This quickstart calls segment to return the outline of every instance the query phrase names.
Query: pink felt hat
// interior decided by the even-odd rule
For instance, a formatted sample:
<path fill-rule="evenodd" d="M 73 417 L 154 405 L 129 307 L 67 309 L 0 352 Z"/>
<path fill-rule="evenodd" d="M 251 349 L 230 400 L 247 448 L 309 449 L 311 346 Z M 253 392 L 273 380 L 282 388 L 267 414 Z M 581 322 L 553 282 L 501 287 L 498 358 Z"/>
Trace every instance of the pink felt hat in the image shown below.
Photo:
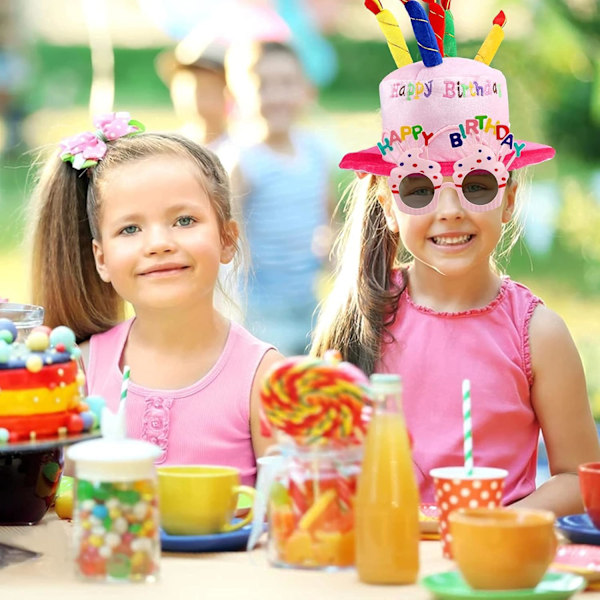
<path fill-rule="evenodd" d="M 443 55 L 443 44 L 438 41 L 441 51 L 437 47 L 433 31 L 426 19 L 417 19 L 420 29 L 414 25 L 417 40 L 424 62 L 410 62 L 410 56 L 400 59 L 408 62 L 385 77 L 379 85 L 382 126 L 381 139 L 372 147 L 345 155 L 340 163 L 340 168 L 388 176 L 407 152 L 417 150 L 417 156 L 440 163 L 443 175 L 450 175 L 456 161 L 472 153 L 474 148 L 483 145 L 493 150 L 510 171 L 551 159 L 556 151 L 550 146 L 519 140 L 510 130 L 508 94 L 506 80 L 502 72 L 489 66 L 478 56 L 478 60 Z M 413 19 L 412 10 L 419 8 L 416 1 L 404 3 Z M 381 3 L 377 2 L 378 11 L 383 13 Z M 369 8 L 373 11 L 373 2 L 366 2 Z M 496 31 L 502 29 L 495 24 Z M 389 26 L 389 13 L 386 17 Z"/>

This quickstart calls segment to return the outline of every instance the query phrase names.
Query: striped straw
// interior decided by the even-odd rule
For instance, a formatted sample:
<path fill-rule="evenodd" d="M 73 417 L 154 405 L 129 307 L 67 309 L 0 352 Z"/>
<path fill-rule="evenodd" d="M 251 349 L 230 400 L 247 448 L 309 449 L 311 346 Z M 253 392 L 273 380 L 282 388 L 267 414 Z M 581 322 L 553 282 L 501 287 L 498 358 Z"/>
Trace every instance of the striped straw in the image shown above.
<path fill-rule="evenodd" d="M 130 366 L 124 366 L 122 383 L 120 397 L 120 402 L 124 402 L 127 396 L 128 385 L 130 377 Z"/>
<path fill-rule="evenodd" d="M 473 463 L 473 450 L 472 431 L 471 408 L 471 398 L 470 379 L 464 379 L 462 383 L 462 396 L 463 418 L 464 448 L 464 460 L 466 475 L 472 477 L 474 468 Z"/>
<path fill-rule="evenodd" d="M 130 376 L 130 370 L 129 366 L 124 366 L 119 405 L 115 421 L 115 427 L 113 435 L 117 439 L 124 439 L 126 436 L 126 421 L 125 414 L 127 393 Z"/>

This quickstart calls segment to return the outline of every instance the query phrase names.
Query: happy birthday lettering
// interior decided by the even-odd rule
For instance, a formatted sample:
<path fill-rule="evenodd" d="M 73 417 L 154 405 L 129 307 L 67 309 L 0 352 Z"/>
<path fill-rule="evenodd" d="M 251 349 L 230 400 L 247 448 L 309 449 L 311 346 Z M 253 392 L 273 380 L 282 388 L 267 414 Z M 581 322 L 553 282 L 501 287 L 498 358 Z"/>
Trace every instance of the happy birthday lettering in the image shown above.
<path fill-rule="evenodd" d="M 520 143 L 516 141 L 508 126 L 497 121 L 493 123 L 491 118 L 486 115 L 478 115 L 471 119 L 467 119 L 457 126 L 459 131 L 447 134 L 452 148 L 457 148 L 463 145 L 463 141 L 470 135 L 475 135 L 481 132 L 487 133 L 491 131 L 498 141 L 502 140 L 500 146 L 508 145 L 510 149 L 514 149 L 517 157 L 521 156 L 521 152 L 526 143 Z M 382 142 L 376 143 L 383 156 L 394 151 L 394 144 L 401 143 L 411 136 L 416 141 L 421 140 L 426 147 L 434 134 L 426 132 L 420 124 L 411 126 L 402 126 L 397 130 L 392 130 L 387 137 L 383 133 Z"/>
<path fill-rule="evenodd" d="M 433 92 L 437 89 L 441 89 L 440 97 L 445 98 L 466 98 L 480 96 L 498 95 L 498 97 L 502 97 L 502 91 L 501 84 L 488 80 L 481 82 L 474 80 L 469 81 L 439 80 L 430 80 L 428 81 L 419 81 L 397 82 L 392 83 L 390 93 L 390 98 L 403 98 L 408 101 L 421 99 L 430 97 Z"/>

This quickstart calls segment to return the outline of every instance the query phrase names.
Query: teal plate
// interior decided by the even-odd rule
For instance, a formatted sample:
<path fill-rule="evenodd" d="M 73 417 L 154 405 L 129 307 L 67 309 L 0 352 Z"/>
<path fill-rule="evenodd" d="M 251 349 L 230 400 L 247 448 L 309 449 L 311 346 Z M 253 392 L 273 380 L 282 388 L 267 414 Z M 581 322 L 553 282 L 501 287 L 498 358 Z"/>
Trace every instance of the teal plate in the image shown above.
<path fill-rule="evenodd" d="M 424 577 L 420 583 L 431 592 L 437 598 L 452 600 L 474 600 L 478 599 L 495 600 L 523 600 L 527 599 L 540 600 L 560 600 L 568 598 L 575 593 L 583 589 L 586 585 L 586 580 L 581 576 L 565 573 L 547 572 L 535 588 L 527 589 L 503 590 L 475 590 L 468 586 L 457 571 L 451 571 Z"/>

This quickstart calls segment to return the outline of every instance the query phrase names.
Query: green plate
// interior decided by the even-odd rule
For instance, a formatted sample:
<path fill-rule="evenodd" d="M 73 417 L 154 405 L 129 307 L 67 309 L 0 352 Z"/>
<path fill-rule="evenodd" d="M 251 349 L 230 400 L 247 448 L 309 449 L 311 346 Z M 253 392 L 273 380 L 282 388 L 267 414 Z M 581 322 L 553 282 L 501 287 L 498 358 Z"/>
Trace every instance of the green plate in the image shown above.
<path fill-rule="evenodd" d="M 560 600 L 568 598 L 585 587 L 586 582 L 583 577 L 568 573 L 547 572 L 535 588 L 527 589 L 503 590 L 475 590 L 468 586 L 457 571 L 451 571 L 424 577 L 420 583 L 429 590 L 437 598 L 452 600 L 474 600 L 478 599 L 495 600 L 523 600 L 527 599 L 540 600 Z"/>

